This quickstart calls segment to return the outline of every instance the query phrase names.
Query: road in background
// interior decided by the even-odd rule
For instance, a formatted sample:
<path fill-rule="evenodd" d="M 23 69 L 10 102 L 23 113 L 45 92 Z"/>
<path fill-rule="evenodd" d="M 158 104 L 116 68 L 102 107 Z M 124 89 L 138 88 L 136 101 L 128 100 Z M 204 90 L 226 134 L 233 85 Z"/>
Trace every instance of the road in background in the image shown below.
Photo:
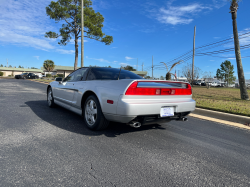
<path fill-rule="evenodd" d="M 175 121 L 160 125 L 150 125 L 135 129 L 124 124 L 112 123 L 107 130 L 98 132 L 91 131 L 86 128 L 80 116 L 60 107 L 51 109 L 46 105 L 46 89 L 47 85 L 26 80 L 0 79 L 0 186 L 85 186 L 195 186 L 250 186 L 250 135 L 249 131 L 234 128 L 229 126 L 201 120 L 190 117 L 188 122 L 179 122 Z"/>

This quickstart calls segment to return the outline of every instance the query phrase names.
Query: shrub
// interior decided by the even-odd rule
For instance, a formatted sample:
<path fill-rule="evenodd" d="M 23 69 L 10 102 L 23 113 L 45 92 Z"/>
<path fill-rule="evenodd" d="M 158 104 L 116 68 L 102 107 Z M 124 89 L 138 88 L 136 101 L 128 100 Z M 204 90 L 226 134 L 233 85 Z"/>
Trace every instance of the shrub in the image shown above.
<path fill-rule="evenodd" d="M 49 78 L 53 76 L 50 74 L 46 74 L 46 77 L 50 77 Z"/>
<path fill-rule="evenodd" d="M 64 74 L 57 74 L 57 78 L 58 77 L 64 78 Z"/>
<path fill-rule="evenodd" d="M 0 72 L 0 76 L 3 76 L 3 72 Z"/>
<path fill-rule="evenodd" d="M 11 77 L 11 75 L 8 75 L 8 77 Z"/>

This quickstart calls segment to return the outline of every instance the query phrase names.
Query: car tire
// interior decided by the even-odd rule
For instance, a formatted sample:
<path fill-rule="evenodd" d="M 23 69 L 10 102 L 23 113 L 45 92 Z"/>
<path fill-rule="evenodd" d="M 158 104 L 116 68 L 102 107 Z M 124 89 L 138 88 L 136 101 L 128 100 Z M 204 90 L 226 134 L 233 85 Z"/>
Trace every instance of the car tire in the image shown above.
<path fill-rule="evenodd" d="M 102 112 L 101 107 L 99 101 L 96 96 L 92 95 L 90 95 L 86 100 L 83 109 L 83 113 L 84 121 L 87 127 L 92 130 L 102 130 L 107 128 L 109 124 L 109 122 L 104 116 Z"/>
<path fill-rule="evenodd" d="M 53 88 L 49 87 L 47 93 L 47 102 L 49 107 L 51 108 L 55 107 L 55 105 L 53 95 L 52 89 Z"/>

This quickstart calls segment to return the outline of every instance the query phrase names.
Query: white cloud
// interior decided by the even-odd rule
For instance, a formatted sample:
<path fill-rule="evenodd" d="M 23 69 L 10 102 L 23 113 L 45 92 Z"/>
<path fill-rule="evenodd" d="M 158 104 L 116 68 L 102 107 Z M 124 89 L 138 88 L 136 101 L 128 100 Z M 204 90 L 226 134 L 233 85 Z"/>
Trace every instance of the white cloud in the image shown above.
<path fill-rule="evenodd" d="M 126 63 L 120 63 L 119 65 L 124 67 L 130 64 Z"/>
<path fill-rule="evenodd" d="M 173 25 L 184 24 L 188 24 L 192 22 L 193 20 L 192 16 L 206 9 L 211 9 L 209 8 L 197 3 L 189 4 L 191 5 L 181 6 L 172 6 L 170 2 L 167 7 L 168 8 L 163 8 L 163 7 L 159 9 L 159 13 L 157 15 L 156 19 L 162 23 Z"/>
<path fill-rule="evenodd" d="M 75 40 L 73 39 L 68 43 L 73 44 L 75 44 Z M 78 45 L 80 45 L 81 41 L 81 39 L 78 39 Z M 88 40 L 84 40 L 84 43 L 88 42 Z"/>
<path fill-rule="evenodd" d="M 218 9 L 226 5 L 228 1 L 229 0 L 213 0 L 213 6 Z"/>
<path fill-rule="evenodd" d="M 87 56 L 85 57 L 88 59 L 90 59 L 95 60 L 100 62 L 111 63 L 109 61 L 102 58 L 96 59 L 98 58 L 90 58 Z"/>
<path fill-rule="evenodd" d="M 2 18 L 0 22 L 0 41 L 5 44 L 12 44 L 32 47 L 44 50 L 53 49 L 53 45 L 49 43 L 54 41 L 47 39 L 44 36 L 45 32 L 50 31 L 48 30 L 54 29 L 50 25 L 50 20 L 48 16 L 46 16 L 45 7 L 49 4 L 50 0 L 39 1 L 21 0 L 23 1 L 9 0 L 1 0 L 0 4 L 1 6 L 0 17 Z"/>
<path fill-rule="evenodd" d="M 56 51 L 62 54 L 75 54 L 75 50 L 67 50 L 61 49 L 57 49 Z"/>
<path fill-rule="evenodd" d="M 126 56 L 125 59 L 127 60 L 131 60 L 136 58 L 134 58 L 130 57 Z"/>
<path fill-rule="evenodd" d="M 39 56 L 32 56 L 34 57 L 38 60 L 39 60 Z"/>

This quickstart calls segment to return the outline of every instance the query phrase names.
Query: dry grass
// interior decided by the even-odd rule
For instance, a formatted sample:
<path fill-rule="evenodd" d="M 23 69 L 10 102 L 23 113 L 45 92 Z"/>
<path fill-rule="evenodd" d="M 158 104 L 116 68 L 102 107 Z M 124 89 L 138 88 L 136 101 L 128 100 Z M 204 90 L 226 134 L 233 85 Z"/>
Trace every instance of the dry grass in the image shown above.
<path fill-rule="evenodd" d="M 202 108 L 215 110 L 223 112 L 248 116 L 250 116 L 250 101 L 241 100 L 240 97 L 240 90 L 235 88 L 212 88 L 208 89 L 205 87 L 193 87 L 193 99 L 196 100 L 196 106 Z M 250 90 L 248 90 L 248 93 L 250 97 Z"/>
<path fill-rule="evenodd" d="M 56 80 L 52 80 L 40 79 L 36 79 L 36 81 L 48 83 L 55 81 Z"/>

